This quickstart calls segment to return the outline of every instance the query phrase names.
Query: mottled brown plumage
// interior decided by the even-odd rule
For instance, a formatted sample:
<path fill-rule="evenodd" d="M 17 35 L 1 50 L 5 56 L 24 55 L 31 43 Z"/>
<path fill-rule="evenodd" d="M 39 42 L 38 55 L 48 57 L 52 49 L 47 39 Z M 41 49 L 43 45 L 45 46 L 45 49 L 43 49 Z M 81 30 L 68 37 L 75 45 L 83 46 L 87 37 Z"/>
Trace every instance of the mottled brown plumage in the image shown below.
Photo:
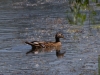
<path fill-rule="evenodd" d="M 55 36 L 55 42 L 47 41 L 41 41 L 43 42 L 39 41 L 26 42 L 24 43 L 31 45 L 32 47 L 32 49 L 37 48 L 45 48 L 52 47 L 59 48 L 57 47 L 61 46 L 60 38 L 64 38 L 63 34 L 59 33 L 58 32 Z"/>

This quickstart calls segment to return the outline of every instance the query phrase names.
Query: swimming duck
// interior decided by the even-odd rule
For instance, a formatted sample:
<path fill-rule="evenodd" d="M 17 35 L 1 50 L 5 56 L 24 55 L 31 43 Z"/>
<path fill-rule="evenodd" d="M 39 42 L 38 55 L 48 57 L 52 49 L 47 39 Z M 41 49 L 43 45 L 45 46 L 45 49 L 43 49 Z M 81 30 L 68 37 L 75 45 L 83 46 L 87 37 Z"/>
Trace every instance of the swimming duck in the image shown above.
<path fill-rule="evenodd" d="M 52 47 L 59 48 L 59 46 L 61 46 L 60 38 L 64 38 L 64 35 L 61 33 L 56 33 L 55 38 L 55 42 L 45 41 L 40 42 L 42 41 L 37 41 L 27 42 L 27 41 L 24 43 L 31 45 L 32 47 L 32 49 L 37 48 L 43 48 Z"/>

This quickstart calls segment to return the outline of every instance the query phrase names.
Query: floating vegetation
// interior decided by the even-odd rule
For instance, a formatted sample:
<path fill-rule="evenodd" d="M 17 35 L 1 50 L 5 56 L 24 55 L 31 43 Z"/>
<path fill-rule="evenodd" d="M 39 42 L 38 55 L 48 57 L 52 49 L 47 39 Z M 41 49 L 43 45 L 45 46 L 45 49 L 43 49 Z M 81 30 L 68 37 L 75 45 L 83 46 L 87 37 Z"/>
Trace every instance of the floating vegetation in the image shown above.
<path fill-rule="evenodd" d="M 88 18 L 89 23 L 92 22 L 90 23 L 94 23 L 94 19 L 93 18 L 96 14 L 96 13 L 92 5 L 90 5 L 89 0 L 70 0 L 69 3 L 69 11 L 67 12 L 68 16 L 67 14 L 67 19 L 70 24 L 79 25 L 83 25 L 84 23 L 87 19 Z"/>
<path fill-rule="evenodd" d="M 100 3 L 95 4 L 98 6 L 100 6 Z"/>
<path fill-rule="evenodd" d="M 100 24 L 96 25 L 93 25 L 92 28 L 95 29 L 100 29 Z"/>

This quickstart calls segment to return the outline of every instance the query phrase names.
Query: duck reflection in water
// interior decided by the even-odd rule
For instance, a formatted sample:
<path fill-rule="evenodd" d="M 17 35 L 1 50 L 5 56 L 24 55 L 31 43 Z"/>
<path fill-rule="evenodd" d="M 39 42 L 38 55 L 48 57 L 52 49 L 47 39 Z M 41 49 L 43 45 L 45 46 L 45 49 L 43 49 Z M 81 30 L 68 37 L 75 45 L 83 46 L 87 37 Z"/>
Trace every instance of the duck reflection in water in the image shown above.
<path fill-rule="evenodd" d="M 32 54 L 45 53 L 55 51 L 56 51 L 56 55 L 58 58 L 62 58 L 66 52 L 61 52 L 60 48 L 61 50 L 61 47 L 56 48 L 52 47 L 47 47 L 49 48 L 34 48 L 33 50 L 33 48 L 29 51 L 25 53 L 27 54 L 34 53 Z"/>
<path fill-rule="evenodd" d="M 56 50 L 56 54 L 58 58 L 58 56 L 62 56 L 66 53 L 65 52 L 63 53 L 60 52 L 61 48 L 61 45 L 60 38 L 64 38 L 64 35 L 61 33 L 56 33 L 55 38 L 55 42 L 52 42 L 48 41 L 50 42 L 46 41 L 36 41 L 28 42 L 26 41 L 25 43 L 32 46 L 32 49 L 25 54 L 33 53 L 36 54 L 42 52 L 49 52 L 53 50 Z"/>
<path fill-rule="evenodd" d="M 56 50 L 56 56 L 59 58 L 61 58 L 65 56 L 63 55 L 67 52 L 60 52 L 60 50 Z"/>

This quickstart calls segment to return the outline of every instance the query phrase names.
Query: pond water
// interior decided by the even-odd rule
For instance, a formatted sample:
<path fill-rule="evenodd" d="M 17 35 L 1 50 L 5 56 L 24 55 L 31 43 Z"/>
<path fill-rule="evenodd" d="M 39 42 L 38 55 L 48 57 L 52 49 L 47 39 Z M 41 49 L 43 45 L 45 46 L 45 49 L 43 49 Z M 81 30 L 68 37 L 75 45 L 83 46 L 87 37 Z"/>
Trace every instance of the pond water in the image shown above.
<path fill-rule="evenodd" d="M 89 25 L 79 26 L 72 26 L 68 25 L 68 23 L 66 19 L 67 2 L 67 0 L 58 1 L 54 0 L 48 0 L 42 1 L 44 0 L 39 1 L 35 0 L 1 0 L 0 3 L 0 44 L 1 42 L 0 49 L 0 75 L 97 75 L 98 69 L 98 56 L 100 53 L 100 29 L 98 28 L 89 28 Z M 44 50 L 38 53 L 34 54 L 35 53 L 30 53 L 26 55 L 26 51 L 27 52 L 31 50 L 31 46 L 25 44 L 25 41 L 31 41 L 35 40 L 40 41 L 55 41 L 54 37 L 57 32 L 62 32 L 66 39 L 61 39 L 62 44 L 61 53 L 66 52 L 63 56 L 57 56 L 56 51 L 51 49 L 47 51 Z"/>

